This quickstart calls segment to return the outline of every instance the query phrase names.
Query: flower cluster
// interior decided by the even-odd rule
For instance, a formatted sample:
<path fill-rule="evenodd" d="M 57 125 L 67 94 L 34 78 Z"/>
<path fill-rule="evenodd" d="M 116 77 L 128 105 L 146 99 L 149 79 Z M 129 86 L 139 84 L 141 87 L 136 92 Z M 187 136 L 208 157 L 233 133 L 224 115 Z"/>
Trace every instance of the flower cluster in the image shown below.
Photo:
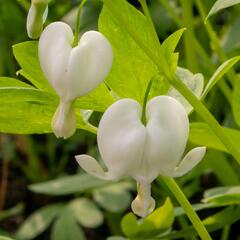
<path fill-rule="evenodd" d="M 131 177 L 136 180 L 138 195 L 132 203 L 132 211 L 139 216 L 144 217 L 155 209 L 155 201 L 151 196 L 151 184 L 158 175 L 177 177 L 184 175 L 200 162 L 206 151 L 206 147 L 197 147 L 192 150 L 182 159 L 185 149 L 189 132 L 189 122 L 186 110 L 177 100 L 169 96 L 157 96 L 150 100 L 143 109 L 139 103 L 132 99 L 121 99 L 117 101 L 107 109 L 100 120 L 97 138 L 99 150 L 108 171 L 105 171 L 95 159 L 87 155 L 76 156 L 79 165 L 87 172 L 101 179 L 110 180 L 118 180 L 124 177 Z M 42 33 L 43 24 L 46 18 L 48 0 L 32 0 L 32 4 L 28 14 L 27 27 L 28 33 L 31 38 L 36 38 L 40 36 L 39 43 L 39 58 L 42 69 L 49 82 L 60 98 L 60 103 L 52 119 L 52 129 L 56 136 L 68 138 L 76 131 L 76 120 L 74 103 L 77 98 L 87 94 L 97 87 L 106 78 L 112 67 L 113 57 L 112 47 L 106 38 L 100 33 L 96 31 L 89 31 L 83 34 L 76 46 L 74 35 L 70 27 L 62 22 L 56 22 L 48 25 Z M 146 123 L 142 123 L 142 118 L 145 114 Z"/>

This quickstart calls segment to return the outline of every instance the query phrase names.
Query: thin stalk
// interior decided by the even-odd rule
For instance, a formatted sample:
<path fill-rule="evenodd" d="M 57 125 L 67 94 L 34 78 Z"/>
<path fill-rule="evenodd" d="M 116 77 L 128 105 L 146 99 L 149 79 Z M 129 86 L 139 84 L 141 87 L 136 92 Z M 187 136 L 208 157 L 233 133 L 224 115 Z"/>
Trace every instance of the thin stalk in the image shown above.
<path fill-rule="evenodd" d="M 222 240 L 228 240 L 229 238 L 230 231 L 231 227 L 232 226 L 228 225 L 224 227 L 222 232 L 221 239 Z"/>
<path fill-rule="evenodd" d="M 173 178 L 167 177 L 161 177 L 163 181 L 168 187 L 173 194 L 174 192 L 174 195 L 177 200 L 181 205 L 185 211 L 187 215 L 194 227 L 197 232 L 201 238 L 203 240 L 210 240 L 212 239 L 207 231 L 205 227 L 194 210 L 193 210 L 191 205 Z"/>
<path fill-rule="evenodd" d="M 142 118 L 142 122 L 145 126 L 146 124 L 146 106 L 148 99 L 150 91 L 152 86 L 153 81 L 153 77 L 149 82 L 145 93 L 143 104 Z"/>
<path fill-rule="evenodd" d="M 79 7 L 77 14 L 76 26 L 75 31 L 74 39 L 73 43 L 73 47 L 76 47 L 78 44 L 79 39 L 80 25 L 80 21 L 82 10 L 84 6 L 87 1 L 88 0 L 82 0 L 82 1 Z"/>
<path fill-rule="evenodd" d="M 194 38 L 195 34 L 194 33 L 193 14 L 192 10 L 193 6 L 193 4 L 192 0 L 181 0 L 181 3 L 183 11 L 183 17 L 184 27 L 188 28 L 187 29 L 186 33 L 184 35 L 184 46 L 186 57 L 187 66 L 191 71 L 196 72 L 197 72 L 198 68 L 198 65 L 196 59 L 195 48 L 193 47 L 188 47 L 194 42 Z"/>
<path fill-rule="evenodd" d="M 240 151 L 232 141 L 232 139 L 227 136 L 223 130 L 221 126 L 212 115 L 205 106 L 186 86 L 176 75 L 172 73 L 168 64 L 164 56 L 162 55 L 160 57 L 150 48 L 148 46 L 139 36 L 135 29 L 130 26 L 124 17 L 121 12 L 116 9 L 113 2 L 109 0 L 104 0 L 106 6 L 114 15 L 116 19 L 121 25 L 129 34 L 137 44 L 149 57 L 156 65 L 158 67 L 159 71 L 163 73 L 168 80 L 189 102 L 193 106 L 196 111 L 201 117 L 210 127 L 216 135 L 240 165 Z"/>

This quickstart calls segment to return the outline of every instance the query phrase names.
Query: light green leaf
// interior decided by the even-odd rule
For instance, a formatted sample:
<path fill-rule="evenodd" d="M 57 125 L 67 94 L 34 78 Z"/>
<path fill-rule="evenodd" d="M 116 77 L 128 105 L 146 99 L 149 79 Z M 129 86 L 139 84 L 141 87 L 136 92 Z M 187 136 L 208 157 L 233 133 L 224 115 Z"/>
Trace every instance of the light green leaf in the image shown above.
<path fill-rule="evenodd" d="M 182 68 L 178 67 L 177 70 L 177 74 L 178 76 L 187 87 L 188 87 L 199 99 L 201 95 L 204 87 L 204 80 L 203 75 L 199 73 L 195 74 L 191 73 L 189 70 Z M 169 91 L 168 95 L 178 100 L 185 108 L 188 114 L 189 113 L 191 112 L 193 108 L 192 107 L 188 102 L 176 89 L 172 87 Z"/>
<path fill-rule="evenodd" d="M 206 96 L 209 92 L 214 86 L 224 75 L 225 74 L 240 60 L 240 56 L 236 56 L 226 61 L 222 64 L 220 65 L 211 78 L 206 86 L 202 95 L 201 98 L 205 98 Z"/>
<path fill-rule="evenodd" d="M 95 204 L 95 203 L 86 198 L 78 198 L 80 199 L 76 199 L 70 202 L 68 207 L 72 212 L 75 218 L 78 222 L 81 225 L 88 228 L 95 228 L 100 226 L 103 222 L 103 214 Z"/>
<path fill-rule="evenodd" d="M 59 215 L 63 209 L 63 205 L 59 204 L 52 204 L 54 205 L 49 205 L 38 210 L 28 217 L 18 230 L 16 234 L 17 238 L 26 240 L 27 239 L 32 239 L 34 238 L 47 229 L 57 215 Z"/>
<path fill-rule="evenodd" d="M 240 3 L 240 0 L 217 0 L 214 4 L 209 12 L 207 17 L 206 20 L 211 16 L 214 14 L 215 14 L 221 10 L 235 5 Z"/>
<path fill-rule="evenodd" d="M 107 83 L 110 87 L 119 97 L 126 98 L 132 98 L 142 103 L 144 98 L 144 94 L 150 79 L 158 72 L 156 66 L 142 50 L 138 46 L 125 30 L 123 26 L 119 25 L 110 11 L 104 6 L 99 19 L 99 29 L 109 40 L 113 48 L 114 54 L 114 60 L 112 70 L 107 79 Z M 137 34 L 147 42 L 150 47 L 157 50 L 157 47 L 154 42 L 148 25 L 145 16 L 139 11 L 126 1 L 116 0 L 114 2 L 115 7 L 122 10 L 121 11 L 124 15 L 125 20 L 136 30 Z"/>
<path fill-rule="evenodd" d="M 0 236 L 0 240 L 14 240 L 14 239 L 6 237 Z"/>
<path fill-rule="evenodd" d="M 240 186 L 231 186 L 227 187 L 219 187 L 211 189 L 208 190 L 204 192 L 204 198 L 201 200 L 205 203 L 209 203 L 226 204 L 240 204 Z"/>
<path fill-rule="evenodd" d="M 216 136 L 207 124 L 199 122 L 195 122 L 190 124 L 190 128 L 189 141 L 197 145 L 204 146 L 215 149 L 223 151 L 228 152 L 227 150 L 220 140 Z M 240 147 L 239 145 L 237 145 L 240 141 L 240 131 L 233 129 L 227 128 L 223 128 L 223 131 L 232 139 L 233 143 L 237 143 L 236 144 L 236 147 Z"/>
<path fill-rule="evenodd" d="M 138 223 L 137 218 L 133 213 L 130 213 L 126 214 L 123 218 L 121 222 L 121 226 L 123 233 L 127 236 L 131 236 L 135 235 L 138 231 L 139 227 Z"/>
<path fill-rule="evenodd" d="M 45 90 L 51 92 L 53 92 L 53 90 L 48 82 L 45 77 L 41 69 L 40 64 L 38 58 L 38 42 L 36 41 L 28 41 L 26 42 L 20 43 L 13 46 L 13 52 L 15 57 L 19 64 L 26 74 L 28 74 L 31 78 L 29 79 L 33 85 L 40 89 Z"/>
<path fill-rule="evenodd" d="M 0 88 L 5 87 L 20 87 L 33 88 L 32 86 L 26 83 L 16 79 L 8 77 L 0 77 Z"/>
<path fill-rule="evenodd" d="M 76 175 L 64 177 L 58 179 L 40 183 L 30 185 L 29 189 L 34 192 L 43 194 L 52 195 L 67 195 L 71 194 L 84 192 L 91 189 L 106 185 L 108 183 L 109 185 L 109 182 L 101 180 L 87 174 L 76 174 Z"/>
<path fill-rule="evenodd" d="M 106 210 L 112 212 L 121 212 L 126 210 L 129 208 L 132 198 L 130 194 L 124 186 L 127 183 L 119 183 L 115 184 L 112 184 L 112 185 L 96 189 L 93 193 L 94 200 L 102 207 Z"/>
<path fill-rule="evenodd" d="M 84 233 L 82 229 L 77 223 L 73 214 L 67 207 L 62 213 L 61 215 L 55 223 L 52 229 L 51 235 L 51 239 L 54 240 L 84 240 L 86 239 Z"/>
<path fill-rule="evenodd" d="M 174 209 L 170 199 L 168 197 L 165 202 L 162 206 L 158 208 L 152 213 L 140 222 L 139 227 L 138 235 L 141 236 L 151 236 L 166 230 L 171 227 L 174 221 Z"/>

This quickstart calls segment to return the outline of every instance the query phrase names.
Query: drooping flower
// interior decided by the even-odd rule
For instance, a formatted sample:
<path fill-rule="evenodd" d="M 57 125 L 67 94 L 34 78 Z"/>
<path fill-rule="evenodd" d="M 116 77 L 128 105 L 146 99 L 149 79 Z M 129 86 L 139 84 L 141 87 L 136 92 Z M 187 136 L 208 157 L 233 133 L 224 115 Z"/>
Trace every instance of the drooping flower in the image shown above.
<path fill-rule="evenodd" d="M 60 103 L 52 121 L 52 129 L 57 137 L 69 138 L 75 131 L 76 127 L 76 118 L 74 110 L 74 102 L 77 98 L 86 94 L 93 90 L 101 83 L 102 83 L 108 74 L 111 68 L 113 59 L 113 54 L 111 46 L 107 39 L 100 33 L 96 31 L 89 31 L 83 34 L 77 46 L 72 47 L 74 36 L 70 27 L 66 24 L 62 22 L 55 22 L 46 27 L 41 36 L 39 42 L 39 54 L 40 64 L 46 77 L 60 98 Z"/>
<path fill-rule="evenodd" d="M 27 20 L 27 31 L 29 38 L 35 39 L 39 38 L 41 34 L 43 29 L 43 25 L 46 20 L 48 12 L 48 4 L 49 0 L 32 0 L 31 2 L 31 6 L 28 13 Z"/>
<path fill-rule="evenodd" d="M 137 181 L 138 195 L 132 203 L 132 211 L 143 218 L 155 208 L 155 201 L 151 196 L 151 183 L 159 174 L 165 176 L 178 177 L 184 175 L 200 162 L 205 154 L 206 147 L 197 147 L 192 150 L 181 160 L 183 154 L 185 149 L 189 131 L 189 122 L 187 114 L 184 108 L 178 101 L 171 97 L 167 96 L 159 96 L 150 100 L 146 106 L 146 127 L 141 121 L 142 109 L 139 103 L 131 99 L 123 99 L 116 102 L 107 109 L 100 122 L 97 138 L 98 147 L 103 160 L 107 168 L 106 173 L 95 159 L 87 155 L 83 155 L 75 156 L 79 164 L 86 172 L 99 178 L 109 180 L 117 180 L 128 175 Z"/>

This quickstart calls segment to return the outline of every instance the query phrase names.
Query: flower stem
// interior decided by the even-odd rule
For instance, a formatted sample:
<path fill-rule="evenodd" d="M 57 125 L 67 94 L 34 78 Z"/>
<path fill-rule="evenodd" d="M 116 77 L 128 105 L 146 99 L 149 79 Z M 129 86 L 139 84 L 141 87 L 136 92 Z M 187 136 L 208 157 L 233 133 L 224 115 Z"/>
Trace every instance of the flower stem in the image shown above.
<path fill-rule="evenodd" d="M 203 240 L 210 240 L 212 239 L 207 231 L 205 227 L 187 199 L 184 194 L 176 183 L 173 178 L 168 177 L 164 176 L 160 177 L 174 195 L 177 200 L 185 211 L 187 215 L 194 227 L 197 232 L 201 238 Z"/>
<path fill-rule="evenodd" d="M 73 47 L 76 47 L 78 44 L 79 39 L 80 23 L 81 13 L 84 6 L 87 0 L 82 0 L 82 1 L 79 7 L 77 14 L 76 26 L 75 31 L 74 39 L 73 43 Z"/>
<path fill-rule="evenodd" d="M 152 86 L 153 81 L 153 77 L 149 82 L 145 93 L 143 104 L 142 118 L 142 122 L 145 126 L 146 124 L 146 106 L 148 99 L 149 94 Z"/>

